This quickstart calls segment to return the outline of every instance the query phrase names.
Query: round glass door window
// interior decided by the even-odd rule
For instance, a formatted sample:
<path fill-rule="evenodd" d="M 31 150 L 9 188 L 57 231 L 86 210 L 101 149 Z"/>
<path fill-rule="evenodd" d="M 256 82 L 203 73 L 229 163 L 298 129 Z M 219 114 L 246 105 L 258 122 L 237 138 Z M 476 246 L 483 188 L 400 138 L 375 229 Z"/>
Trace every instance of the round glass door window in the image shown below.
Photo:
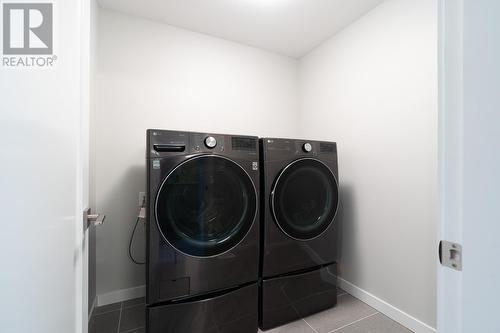
<path fill-rule="evenodd" d="M 257 206 L 257 201 L 255 188 L 248 174 L 236 163 L 226 158 L 212 155 L 202 155 L 188 160 L 176 167 L 164 180 L 157 195 L 156 206 L 156 215 L 158 226 L 164 238 L 176 249 L 188 255 L 204 257 L 217 255 L 227 251 L 234 247 L 245 237 L 252 225 L 255 217 Z"/>
<path fill-rule="evenodd" d="M 301 240 L 313 239 L 323 233 L 334 220 L 338 205 L 338 185 L 335 177 L 331 170 L 323 163 L 317 160 L 308 158 L 297 160 L 287 166 L 278 177 L 271 195 L 271 205 L 275 220 L 281 229 L 290 237 Z"/>

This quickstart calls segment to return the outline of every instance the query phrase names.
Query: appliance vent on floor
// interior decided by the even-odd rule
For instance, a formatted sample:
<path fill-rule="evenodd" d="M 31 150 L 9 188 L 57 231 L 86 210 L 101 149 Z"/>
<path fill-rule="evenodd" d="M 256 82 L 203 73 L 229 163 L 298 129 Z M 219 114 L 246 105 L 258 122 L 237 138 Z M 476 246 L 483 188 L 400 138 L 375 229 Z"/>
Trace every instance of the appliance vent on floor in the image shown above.
<path fill-rule="evenodd" d="M 233 137 L 232 140 L 232 149 L 235 150 L 252 151 L 256 151 L 257 147 L 257 140 L 252 138 L 238 137 Z"/>
<path fill-rule="evenodd" d="M 320 152 L 323 153 L 333 153 L 335 149 L 335 145 L 330 143 L 320 143 Z"/>

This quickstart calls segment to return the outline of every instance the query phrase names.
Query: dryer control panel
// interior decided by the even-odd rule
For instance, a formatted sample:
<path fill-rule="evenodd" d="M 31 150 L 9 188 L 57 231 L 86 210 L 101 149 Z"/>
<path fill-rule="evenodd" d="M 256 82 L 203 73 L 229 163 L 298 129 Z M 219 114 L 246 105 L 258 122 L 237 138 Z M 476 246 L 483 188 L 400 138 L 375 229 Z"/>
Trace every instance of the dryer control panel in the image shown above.
<path fill-rule="evenodd" d="M 270 138 L 262 138 L 263 151 L 265 155 L 267 151 L 273 151 L 271 159 L 284 159 L 289 158 L 291 154 L 292 154 L 298 157 L 305 157 L 331 159 L 336 159 L 337 151 L 336 142 L 319 141 L 311 140 L 292 139 Z"/>

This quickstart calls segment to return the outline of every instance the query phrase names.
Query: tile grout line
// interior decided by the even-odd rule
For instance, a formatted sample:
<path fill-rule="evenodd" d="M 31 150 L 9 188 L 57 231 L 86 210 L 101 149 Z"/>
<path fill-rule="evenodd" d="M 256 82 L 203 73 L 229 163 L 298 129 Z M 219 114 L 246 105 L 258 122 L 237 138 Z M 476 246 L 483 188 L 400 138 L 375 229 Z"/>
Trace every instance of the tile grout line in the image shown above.
<path fill-rule="evenodd" d="M 302 319 L 315 333 L 319 333 L 315 328 L 314 330 L 314 326 L 313 328 L 303 317 Z"/>
<path fill-rule="evenodd" d="M 145 306 L 145 303 L 136 303 L 138 304 L 134 304 L 126 306 L 122 305 L 124 306 L 121 308 L 126 309 L 137 307 L 140 306 Z"/>
<path fill-rule="evenodd" d="M 118 311 L 120 311 L 120 308 L 112 310 L 111 310 L 100 313 L 93 313 L 92 315 L 93 317 L 102 315 L 107 314 Z"/>
<path fill-rule="evenodd" d="M 129 330 L 121 332 L 122 333 L 128 333 L 133 332 L 140 329 L 145 328 L 145 326 L 142 326 Z"/>
<path fill-rule="evenodd" d="M 121 302 L 120 307 L 119 321 L 118 322 L 117 333 L 121 332 L 120 331 L 121 320 L 123 307 L 123 302 Z"/>
<path fill-rule="evenodd" d="M 345 325 L 333 330 L 328 332 L 329 333 L 333 333 L 338 331 L 342 329 L 352 325 L 361 321 L 369 318 L 378 314 L 380 313 L 377 310 L 376 312 L 364 317 L 357 320 L 355 320 L 355 321 Z"/>

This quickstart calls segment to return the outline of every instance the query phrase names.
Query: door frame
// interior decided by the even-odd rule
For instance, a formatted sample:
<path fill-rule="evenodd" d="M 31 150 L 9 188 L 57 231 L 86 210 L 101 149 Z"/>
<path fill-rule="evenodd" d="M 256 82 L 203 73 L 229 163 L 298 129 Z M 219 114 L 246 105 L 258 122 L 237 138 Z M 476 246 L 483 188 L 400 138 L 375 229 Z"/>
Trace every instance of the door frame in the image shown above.
<path fill-rule="evenodd" d="M 91 227 L 83 219 L 84 213 L 90 205 L 90 114 L 92 105 L 94 69 L 95 65 L 95 48 L 96 38 L 95 34 L 97 21 L 97 4 L 96 0 L 80 1 L 80 116 L 80 129 L 77 168 L 77 203 L 76 238 L 81 249 L 80 258 L 76 258 L 77 268 L 76 294 L 77 306 L 77 331 L 87 333 L 89 329 L 89 319 L 95 300 L 89 298 L 89 261 L 90 245 L 89 240 Z"/>
<path fill-rule="evenodd" d="M 493 0 L 440 0 L 439 5 L 439 163 L 440 187 L 440 218 L 439 239 L 460 243 L 462 247 L 462 270 L 458 271 L 438 265 L 438 330 L 443 333 L 480 332 L 500 332 L 500 319 L 496 313 L 500 292 L 497 285 L 500 278 L 500 268 L 495 263 L 500 253 L 500 247 L 497 236 L 500 231 L 500 213 L 498 209 L 500 181 L 500 125 L 500 98 L 498 92 L 500 85 L 500 2 Z"/>
<path fill-rule="evenodd" d="M 461 207 L 463 207 L 463 0 L 439 0 L 438 29 L 438 46 L 439 58 L 438 62 L 439 90 L 438 140 L 439 192 L 440 221 L 438 231 L 438 240 L 446 240 L 462 244 L 462 231 L 463 217 Z M 461 322 L 456 318 L 461 318 L 462 282 L 462 274 L 443 266 L 436 259 L 437 271 L 437 332 L 462 332 Z"/>

